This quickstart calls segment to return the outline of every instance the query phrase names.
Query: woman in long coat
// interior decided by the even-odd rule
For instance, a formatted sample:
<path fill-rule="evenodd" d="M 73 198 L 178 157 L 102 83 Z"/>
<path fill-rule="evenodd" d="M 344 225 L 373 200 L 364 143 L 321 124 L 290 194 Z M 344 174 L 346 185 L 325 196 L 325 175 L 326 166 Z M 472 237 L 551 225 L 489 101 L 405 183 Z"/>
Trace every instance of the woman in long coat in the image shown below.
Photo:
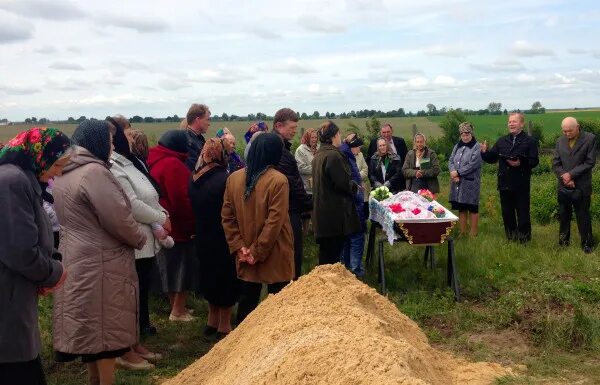
<path fill-rule="evenodd" d="M 40 333 L 38 323 L 38 295 L 45 295 L 66 279 L 66 271 L 58 260 L 53 258 L 53 237 L 51 223 L 42 206 L 42 199 L 52 199 L 44 194 L 44 185 L 50 178 L 60 175 L 63 167 L 68 163 L 71 143 L 67 136 L 54 128 L 33 128 L 16 135 L 0 152 L 0 206 L 4 209 L 0 221 L 0 385 L 46 385 L 40 356 L 41 348 Z"/>
<path fill-rule="evenodd" d="M 473 135 L 473 127 L 468 121 L 460 124 L 459 128 L 460 134 L 460 140 L 454 147 L 449 159 L 449 168 L 451 180 L 450 193 L 449 199 L 453 210 L 459 210 L 459 222 L 461 234 L 466 234 L 467 228 L 467 220 L 470 216 L 470 236 L 477 236 L 479 214 L 478 213 L 480 192 L 482 159 L 480 155 L 480 145 Z"/>
<path fill-rule="evenodd" d="M 70 278 L 55 292 L 53 311 L 53 338 L 56 361 L 69 361 L 80 357 L 88 366 L 89 383 L 111 384 L 114 376 L 115 359 L 125 353 L 138 339 L 138 281 L 135 265 L 134 249 L 142 249 L 146 241 L 146 237 L 133 217 L 130 202 L 119 183 L 109 170 L 109 160 L 111 149 L 111 134 L 108 122 L 86 120 L 79 125 L 72 137 L 77 146 L 61 177 L 56 179 L 53 190 L 56 211 L 61 225 L 60 251 Z"/>
<path fill-rule="evenodd" d="M 424 134 L 419 133 L 415 135 L 413 143 L 413 149 L 408 152 L 402 169 L 406 182 L 406 189 L 415 193 L 422 189 L 426 189 L 435 194 L 440 192 L 439 183 L 437 178 L 440 172 L 440 168 L 437 154 L 426 145 L 426 138 Z"/>
<path fill-rule="evenodd" d="M 228 162 L 227 147 L 223 139 L 209 138 L 203 148 L 195 171 L 190 184 L 189 193 L 196 220 L 196 233 L 195 238 L 197 254 L 199 261 L 199 274 L 200 290 L 209 304 L 208 320 L 204 332 L 206 338 L 215 335 L 222 337 L 231 331 L 231 320 L 232 310 L 238 299 L 240 283 L 236 275 L 235 259 L 230 254 L 221 219 L 221 212 L 228 173 Z"/>

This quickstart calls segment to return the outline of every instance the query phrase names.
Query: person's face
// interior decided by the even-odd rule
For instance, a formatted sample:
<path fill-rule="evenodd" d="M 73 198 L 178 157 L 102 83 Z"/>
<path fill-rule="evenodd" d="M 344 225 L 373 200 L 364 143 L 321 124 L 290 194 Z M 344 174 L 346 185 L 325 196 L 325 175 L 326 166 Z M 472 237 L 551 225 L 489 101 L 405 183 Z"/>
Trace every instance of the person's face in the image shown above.
<path fill-rule="evenodd" d="M 460 139 L 461 137 L 462 142 L 467 143 L 469 143 L 471 141 L 472 137 L 472 133 L 468 132 L 464 132 L 460 134 Z"/>
<path fill-rule="evenodd" d="M 200 134 L 203 134 L 207 132 L 210 126 L 211 122 L 211 115 L 210 111 L 206 111 L 208 112 L 202 117 L 197 117 L 196 120 L 195 125 L 197 128 Z"/>
<path fill-rule="evenodd" d="M 361 152 L 361 148 L 359 147 L 351 147 L 351 151 L 355 156 L 357 155 Z"/>
<path fill-rule="evenodd" d="M 417 150 L 422 151 L 425 145 L 425 139 L 421 136 L 420 135 L 415 138 L 415 146 Z"/>
<path fill-rule="evenodd" d="M 508 127 L 511 134 L 516 135 L 520 133 L 522 131 L 524 124 L 518 115 L 510 115 L 508 121 Z"/>
<path fill-rule="evenodd" d="M 388 142 L 392 140 L 392 135 L 393 133 L 391 127 L 387 126 L 383 126 L 385 127 L 382 127 L 380 132 L 380 136 L 388 141 Z"/>
<path fill-rule="evenodd" d="M 111 157 L 113 151 L 114 151 L 113 134 L 111 133 L 109 133 L 110 146 L 109 157 L 110 159 L 110 155 Z"/>
<path fill-rule="evenodd" d="M 39 178 L 40 181 L 46 183 L 51 179 L 58 176 L 62 175 L 63 168 L 67 165 L 70 159 L 70 155 L 67 155 L 60 158 L 54 162 L 50 168 L 42 173 Z"/>
<path fill-rule="evenodd" d="M 225 136 L 225 145 L 226 151 L 230 154 L 234 152 L 235 151 L 236 141 L 235 137 L 233 135 L 229 134 Z"/>
<path fill-rule="evenodd" d="M 387 154 L 387 142 L 384 140 L 378 140 L 377 145 L 378 151 L 380 155 L 384 155 Z"/>
<path fill-rule="evenodd" d="M 318 137 L 317 132 L 316 132 L 311 133 L 311 134 L 309 142 L 311 147 L 316 147 L 317 145 Z"/>
<path fill-rule="evenodd" d="M 341 135 L 339 131 L 338 132 L 332 139 L 332 145 L 336 147 L 340 147 L 342 143 Z"/>
<path fill-rule="evenodd" d="M 565 136 L 569 139 L 572 139 L 576 137 L 579 133 L 579 126 L 574 124 L 566 123 L 565 122 L 562 126 L 562 131 Z"/>
<path fill-rule="evenodd" d="M 280 135 L 282 137 L 286 140 L 291 141 L 294 137 L 295 136 L 298 125 L 298 123 L 293 121 L 288 120 L 284 122 L 278 122 L 276 125 L 277 131 Z"/>

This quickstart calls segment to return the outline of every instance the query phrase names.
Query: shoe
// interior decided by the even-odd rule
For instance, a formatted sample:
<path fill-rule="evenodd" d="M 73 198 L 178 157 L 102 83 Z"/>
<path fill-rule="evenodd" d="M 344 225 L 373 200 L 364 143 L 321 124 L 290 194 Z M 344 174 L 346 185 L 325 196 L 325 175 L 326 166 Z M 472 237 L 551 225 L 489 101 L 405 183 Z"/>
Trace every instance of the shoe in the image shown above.
<path fill-rule="evenodd" d="M 148 336 L 156 335 L 157 333 L 157 328 L 151 325 L 150 326 L 144 327 L 141 328 L 140 333 L 141 335 Z"/>
<path fill-rule="evenodd" d="M 150 370 L 155 368 L 155 365 L 152 364 L 145 360 L 141 362 L 137 363 L 135 363 L 125 360 L 121 357 L 117 357 L 115 363 L 118 368 L 126 370 Z"/>
<path fill-rule="evenodd" d="M 218 328 L 207 325 L 206 325 L 204 329 L 203 334 L 205 336 L 211 336 L 216 334 L 217 333 L 217 329 Z"/>
<path fill-rule="evenodd" d="M 163 358 L 162 354 L 150 352 L 143 354 L 138 352 L 137 354 L 141 357 L 150 362 L 156 362 L 162 359 Z"/>
<path fill-rule="evenodd" d="M 169 316 L 169 320 L 171 321 L 188 322 L 194 321 L 196 318 L 191 315 L 192 314 L 187 313 L 181 316 L 175 316 L 175 315 L 171 313 Z"/>
<path fill-rule="evenodd" d="M 589 254 L 593 253 L 593 248 L 590 246 L 585 246 L 583 247 L 583 251 L 585 254 Z"/>
<path fill-rule="evenodd" d="M 225 338 L 229 333 L 230 332 L 226 333 L 222 332 L 217 332 L 216 335 L 216 341 L 219 341 Z"/>

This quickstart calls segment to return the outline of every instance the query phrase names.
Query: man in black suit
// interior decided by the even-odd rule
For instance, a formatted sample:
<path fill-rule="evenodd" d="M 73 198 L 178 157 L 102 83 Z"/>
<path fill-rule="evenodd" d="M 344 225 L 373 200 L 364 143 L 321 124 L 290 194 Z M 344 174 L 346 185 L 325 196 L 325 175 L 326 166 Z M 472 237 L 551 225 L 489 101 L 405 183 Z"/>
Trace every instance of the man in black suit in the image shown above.
<path fill-rule="evenodd" d="M 380 130 L 380 137 L 385 139 L 389 142 L 393 152 L 395 152 L 401 159 L 401 164 L 403 164 L 407 153 L 407 147 L 404 139 L 399 137 L 393 136 L 393 129 L 390 123 L 385 123 Z M 374 139 L 370 141 L 366 162 L 369 164 L 371 158 L 377 151 L 377 141 L 378 140 Z"/>
<path fill-rule="evenodd" d="M 520 113 L 510 113 L 508 119 L 509 134 L 498 139 L 494 146 L 488 150 L 487 140 L 481 146 L 481 156 L 483 160 L 489 163 L 499 162 L 497 177 L 503 221 L 506 235 L 509 240 L 517 240 L 524 243 L 531 239 L 530 196 L 531 170 L 539 164 L 537 142 L 523 131 L 524 123 L 524 115 Z"/>
<path fill-rule="evenodd" d="M 592 253 L 593 241 L 590 210 L 592 187 L 592 170 L 596 161 L 596 149 L 595 136 L 587 132 L 582 132 L 576 118 L 568 117 L 562 121 L 561 127 L 563 134 L 557 141 L 553 162 L 553 169 L 558 179 L 558 193 L 560 226 L 559 233 L 559 245 L 568 246 L 570 239 L 570 225 L 573 209 L 574 209 L 581 240 L 581 247 L 585 253 Z"/>

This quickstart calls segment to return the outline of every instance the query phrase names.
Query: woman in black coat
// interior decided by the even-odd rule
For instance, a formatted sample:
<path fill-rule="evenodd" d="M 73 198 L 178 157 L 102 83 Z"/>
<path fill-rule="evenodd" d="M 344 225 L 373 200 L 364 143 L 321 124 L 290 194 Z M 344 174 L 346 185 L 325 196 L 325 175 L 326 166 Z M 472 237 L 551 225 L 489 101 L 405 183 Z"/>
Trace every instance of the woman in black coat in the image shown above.
<path fill-rule="evenodd" d="M 221 139 L 212 138 L 207 140 L 203 148 L 189 187 L 189 194 L 195 218 L 196 228 L 195 238 L 197 254 L 199 259 L 201 291 L 209 304 L 209 310 L 207 323 L 204 333 L 207 337 L 215 335 L 220 338 L 231 332 L 231 319 L 232 309 L 238 299 L 240 283 L 237 278 L 234 258 L 230 255 L 221 221 L 221 211 L 228 172 L 228 155 Z"/>
<path fill-rule="evenodd" d="M 379 138 L 377 141 L 377 151 L 369 161 L 369 179 L 373 189 L 383 186 L 388 187 L 390 191 L 394 194 L 404 189 L 404 179 L 402 171 L 402 165 L 401 158 L 391 150 L 390 145 L 385 138 Z"/>

